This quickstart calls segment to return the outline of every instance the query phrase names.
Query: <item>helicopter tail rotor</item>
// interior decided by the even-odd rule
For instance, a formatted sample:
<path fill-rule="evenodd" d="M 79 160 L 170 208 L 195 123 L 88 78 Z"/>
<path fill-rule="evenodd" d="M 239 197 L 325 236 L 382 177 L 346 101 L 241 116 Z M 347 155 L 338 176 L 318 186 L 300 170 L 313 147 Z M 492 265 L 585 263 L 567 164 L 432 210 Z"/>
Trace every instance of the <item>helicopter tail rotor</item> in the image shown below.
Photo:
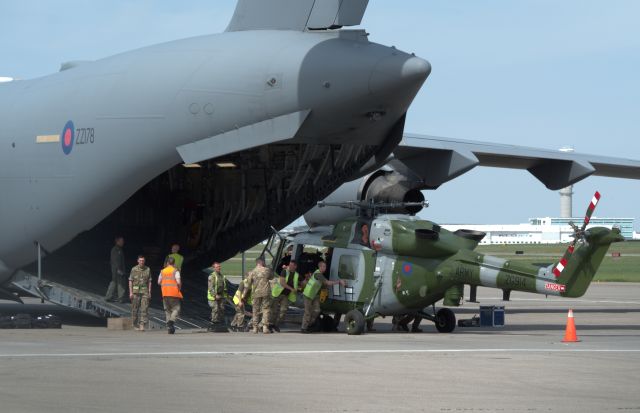
<path fill-rule="evenodd" d="M 554 267 L 553 272 L 556 278 L 560 277 L 575 249 L 575 246 L 578 240 L 585 243 L 587 242 L 585 237 L 586 233 L 586 228 L 590 221 L 594 211 L 601 198 L 601 194 L 597 191 L 596 191 L 587 209 L 583 223 L 583 225 L 579 228 L 572 222 L 569 223 L 574 232 L 572 236 L 573 240 L 569 245 L 563 256 L 556 266 Z"/>

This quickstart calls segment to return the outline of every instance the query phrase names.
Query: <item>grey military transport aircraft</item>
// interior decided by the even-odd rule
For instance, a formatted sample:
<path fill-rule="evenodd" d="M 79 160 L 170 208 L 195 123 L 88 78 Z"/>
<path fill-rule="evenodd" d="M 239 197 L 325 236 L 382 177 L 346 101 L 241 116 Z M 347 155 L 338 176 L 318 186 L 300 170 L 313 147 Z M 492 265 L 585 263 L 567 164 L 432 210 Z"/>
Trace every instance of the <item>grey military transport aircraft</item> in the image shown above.
<path fill-rule="evenodd" d="M 368 0 L 239 0 L 226 32 L 151 46 L 94 61 L 65 62 L 58 73 L 31 80 L 3 81 L 0 86 L 0 283 L 7 286 L 16 270 L 36 260 L 34 242 L 53 252 L 70 243 L 74 238 L 101 228 L 136 230 L 140 244 L 162 246 L 178 239 L 196 256 L 225 259 L 267 237 L 271 226 L 283 227 L 331 194 L 328 200 L 422 201 L 421 190 L 436 187 L 478 166 L 527 169 L 550 189 L 558 189 L 593 175 L 640 179 L 640 161 L 408 134 L 403 131 L 406 112 L 432 69 L 421 57 L 369 41 L 366 31 L 347 27 L 360 25 Z M 312 210 L 307 218 L 315 225 L 338 222 L 343 209 Z"/>

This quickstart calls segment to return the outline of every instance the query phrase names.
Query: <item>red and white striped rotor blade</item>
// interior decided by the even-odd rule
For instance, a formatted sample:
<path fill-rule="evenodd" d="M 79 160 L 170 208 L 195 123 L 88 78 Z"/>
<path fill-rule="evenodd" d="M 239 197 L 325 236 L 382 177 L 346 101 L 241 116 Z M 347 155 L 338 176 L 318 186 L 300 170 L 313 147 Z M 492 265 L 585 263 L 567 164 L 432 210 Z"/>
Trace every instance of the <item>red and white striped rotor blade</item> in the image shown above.
<path fill-rule="evenodd" d="M 583 230 L 584 230 L 589 223 L 595 209 L 600 200 L 601 196 L 601 194 L 597 191 L 596 191 L 591 201 L 584 219 Z"/>
<path fill-rule="evenodd" d="M 569 246 L 565 252 L 565 253 L 561 259 L 556 265 L 553 270 L 553 272 L 556 278 L 559 278 L 561 275 L 566 266 L 574 251 L 575 246 L 573 242 L 569 245 Z"/>

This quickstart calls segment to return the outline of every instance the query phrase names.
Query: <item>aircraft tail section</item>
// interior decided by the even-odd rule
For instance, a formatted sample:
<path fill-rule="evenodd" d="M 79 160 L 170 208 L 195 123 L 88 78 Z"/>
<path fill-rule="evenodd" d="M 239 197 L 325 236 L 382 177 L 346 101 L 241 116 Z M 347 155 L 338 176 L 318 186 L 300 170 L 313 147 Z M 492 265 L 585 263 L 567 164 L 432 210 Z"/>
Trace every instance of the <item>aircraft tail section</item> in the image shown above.
<path fill-rule="evenodd" d="M 556 278 L 556 283 L 563 286 L 562 295 L 566 297 L 581 297 L 586 291 L 602 262 L 609 248 L 612 243 L 624 241 L 619 228 L 610 229 L 602 227 L 596 227 L 588 230 L 585 236 L 585 242 L 580 244 L 574 249 L 570 249 L 560 262 L 551 267 L 553 273 Z M 560 267 L 561 271 L 557 271 Z"/>
<path fill-rule="evenodd" d="M 523 264 L 502 258 L 485 255 L 480 255 L 482 261 L 479 265 L 477 274 L 473 274 L 473 270 L 457 269 L 455 277 L 464 281 L 470 280 L 469 285 L 478 285 L 502 289 L 508 298 L 510 291 L 522 291 L 534 293 L 575 298 L 583 296 L 592 281 L 612 243 L 624 241 L 619 228 L 610 229 L 602 227 L 594 227 L 583 233 L 584 237 L 581 241 L 571 245 L 567 252 L 558 263 L 545 268 L 540 268 L 530 264 Z M 470 253 L 467 262 L 473 262 L 477 253 Z"/>
<path fill-rule="evenodd" d="M 235 12 L 226 31 L 271 30 L 288 30 L 303 31 L 309 29 L 331 29 L 359 25 L 361 21 L 368 4 L 368 0 L 238 0 Z"/>

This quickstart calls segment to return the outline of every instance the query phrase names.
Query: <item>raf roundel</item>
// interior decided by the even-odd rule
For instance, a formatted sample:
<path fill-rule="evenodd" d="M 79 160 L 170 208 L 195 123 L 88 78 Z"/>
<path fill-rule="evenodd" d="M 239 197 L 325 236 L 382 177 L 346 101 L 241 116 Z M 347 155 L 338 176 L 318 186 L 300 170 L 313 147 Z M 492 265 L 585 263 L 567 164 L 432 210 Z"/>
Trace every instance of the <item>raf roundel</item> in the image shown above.
<path fill-rule="evenodd" d="M 75 130 L 74 125 L 72 121 L 68 121 L 65 126 L 61 134 L 62 149 L 65 155 L 69 155 L 72 151 L 75 138 Z"/>
<path fill-rule="evenodd" d="M 413 270 L 412 264 L 407 262 L 404 262 L 402 265 L 402 273 L 405 275 L 411 275 Z"/>

